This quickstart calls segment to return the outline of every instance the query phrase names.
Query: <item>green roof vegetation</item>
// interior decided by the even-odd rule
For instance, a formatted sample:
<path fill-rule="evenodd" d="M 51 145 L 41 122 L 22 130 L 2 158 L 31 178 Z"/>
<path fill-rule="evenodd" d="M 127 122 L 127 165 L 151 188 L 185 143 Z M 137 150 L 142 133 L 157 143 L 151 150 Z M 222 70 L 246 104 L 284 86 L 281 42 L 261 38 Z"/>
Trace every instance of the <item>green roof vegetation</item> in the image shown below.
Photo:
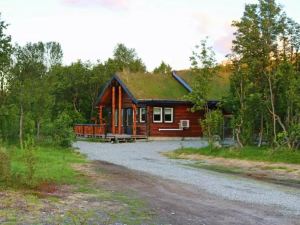
<path fill-rule="evenodd" d="M 218 76 L 213 79 L 211 83 L 210 91 L 208 94 L 208 98 L 211 100 L 219 100 L 228 95 L 230 88 L 230 84 L 229 77 L 231 72 L 229 66 L 220 66 Z M 182 71 L 177 71 L 176 74 L 182 78 L 191 88 L 192 86 L 194 77 L 189 70 L 180 70 Z"/>
<path fill-rule="evenodd" d="M 188 94 L 188 92 L 179 82 L 175 80 L 172 74 L 159 74 L 141 73 L 136 73 L 122 72 L 116 74 L 123 82 L 136 99 L 143 100 L 184 100 L 184 96 Z"/>
<path fill-rule="evenodd" d="M 171 73 L 169 74 L 140 73 L 120 72 L 116 74 L 122 81 L 135 98 L 139 100 L 185 100 L 184 96 L 188 94 L 188 91 L 175 79 Z M 210 93 L 208 94 L 209 100 L 220 100 L 227 95 L 228 95 L 230 86 L 229 84 L 230 66 L 220 66 L 219 73 L 217 77 L 215 77 L 211 83 Z M 192 88 L 193 80 L 195 76 L 191 74 L 189 70 L 183 70 L 175 72 L 179 76 Z"/>

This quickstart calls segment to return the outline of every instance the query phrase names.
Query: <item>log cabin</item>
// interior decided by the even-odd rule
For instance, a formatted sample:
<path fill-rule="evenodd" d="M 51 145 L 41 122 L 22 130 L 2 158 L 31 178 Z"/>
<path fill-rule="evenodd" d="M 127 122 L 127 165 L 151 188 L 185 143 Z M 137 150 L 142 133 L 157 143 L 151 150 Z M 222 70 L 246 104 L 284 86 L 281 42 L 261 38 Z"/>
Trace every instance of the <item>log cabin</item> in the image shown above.
<path fill-rule="evenodd" d="M 192 91 L 192 86 L 193 76 L 187 71 L 174 71 L 168 74 L 134 73 L 124 72 L 116 73 L 101 91 L 97 101 L 98 116 L 96 124 L 79 124 L 75 125 L 75 132 L 77 136 L 94 137 L 107 137 L 107 136 L 119 138 L 125 137 L 154 139 L 197 138 L 203 135 L 199 121 L 205 117 L 203 111 L 191 112 L 192 103 L 186 100 L 185 96 Z M 215 107 L 221 98 L 228 90 L 228 84 L 223 79 L 217 79 L 212 86 L 210 94 L 211 98 L 208 103 L 209 107 Z M 228 132 L 224 126 L 224 136 Z"/>

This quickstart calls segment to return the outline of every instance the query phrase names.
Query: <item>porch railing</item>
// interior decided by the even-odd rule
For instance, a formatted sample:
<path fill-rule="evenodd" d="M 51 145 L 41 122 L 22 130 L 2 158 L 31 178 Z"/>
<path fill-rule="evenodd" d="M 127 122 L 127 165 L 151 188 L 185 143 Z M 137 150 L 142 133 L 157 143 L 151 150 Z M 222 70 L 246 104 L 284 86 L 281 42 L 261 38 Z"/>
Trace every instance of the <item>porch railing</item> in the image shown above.
<path fill-rule="evenodd" d="M 101 125 L 97 124 L 77 124 L 75 125 L 74 126 L 74 131 L 76 135 L 76 136 L 91 137 L 95 137 L 99 136 L 100 137 L 105 135 L 105 130 L 106 126 L 105 124 Z"/>
<path fill-rule="evenodd" d="M 111 133 L 111 128 L 109 124 L 101 124 L 103 125 L 97 124 L 75 124 L 74 127 L 74 131 L 77 137 L 104 137 L 109 133 Z M 136 136 L 147 136 L 147 128 L 146 124 L 138 124 L 136 127 Z M 123 127 L 122 125 L 122 130 L 121 134 L 132 134 L 133 129 L 133 125 Z"/>

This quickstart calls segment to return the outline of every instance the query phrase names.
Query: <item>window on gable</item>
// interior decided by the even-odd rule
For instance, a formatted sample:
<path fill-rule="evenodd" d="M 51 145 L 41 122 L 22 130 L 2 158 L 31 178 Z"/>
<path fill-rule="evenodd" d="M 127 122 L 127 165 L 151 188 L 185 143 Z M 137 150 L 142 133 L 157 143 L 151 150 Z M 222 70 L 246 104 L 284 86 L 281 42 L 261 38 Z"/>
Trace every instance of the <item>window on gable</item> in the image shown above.
<path fill-rule="evenodd" d="M 153 122 L 156 123 L 161 123 L 162 121 L 162 108 L 160 107 L 154 107 L 153 110 Z"/>
<path fill-rule="evenodd" d="M 167 123 L 173 123 L 173 108 L 164 108 L 164 122 Z"/>
<path fill-rule="evenodd" d="M 139 113 L 139 119 L 140 123 L 145 123 L 146 121 L 146 108 L 140 108 Z"/>

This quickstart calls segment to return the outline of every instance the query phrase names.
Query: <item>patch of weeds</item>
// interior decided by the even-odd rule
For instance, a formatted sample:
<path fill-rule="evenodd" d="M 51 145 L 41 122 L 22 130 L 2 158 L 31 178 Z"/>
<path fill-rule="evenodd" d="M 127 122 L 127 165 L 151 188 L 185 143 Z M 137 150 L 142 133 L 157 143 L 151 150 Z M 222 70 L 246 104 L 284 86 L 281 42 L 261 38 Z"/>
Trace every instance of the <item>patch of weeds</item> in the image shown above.
<path fill-rule="evenodd" d="M 127 224 L 136 225 L 144 223 L 151 220 L 154 214 L 149 208 L 145 202 L 138 198 L 134 196 L 134 193 L 125 193 L 110 191 L 100 190 L 97 195 L 100 200 L 114 202 L 123 207 L 117 207 L 116 210 L 112 210 L 106 211 L 110 218 L 110 222 L 121 222 Z"/>
<path fill-rule="evenodd" d="M 162 152 L 161 155 L 165 156 L 171 159 L 181 159 L 180 154 L 178 154 L 178 153 L 174 151 L 175 152 Z"/>
<path fill-rule="evenodd" d="M 76 141 L 81 141 L 92 142 L 101 143 L 105 143 L 105 139 L 101 138 L 82 138 L 78 137 L 77 136 Z"/>
<path fill-rule="evenodd" d="M 59 203 L 61 201 L 59 197 L 53 196 L 47 196 L 47 199 L 52 202 L 55 203 Z"/>
<path fill-rule="evenodd" d="M 38 205 L 40 202 L 40 198 L 39 200 L 38 196 L 30 194 L 26 194 L 24 197 L 24 198 L 28 204 Z"/>
<path fill-rule="evenodd" d="M 13 209 L 1 209 L 0 212 L 0 224 L 9 224 L 9 225 L 13 224 L 17 224 L 18 218 L 17 212 Z"/>
<path fill-rule="evenodd" d="M 151 219 L 151 214 L 147 208 L 145 203 L 141 200 L 134 197 L 125 195 L 121 193 L 114 193 L 113 198 L 117 201 L 126 204 L 126 208 L 120 212 L 114 215 L 110 215 L 117 221 L 122 221 L 123 223 L 130 224 L 140 224 Z"/>
<path fill-rule="evenodd" d="M 86 211 L 78 210 L 73 210 L 68 212 L 67 212 L 66 216 L 64 220 L 66 220 L 66 219 L 70 221 L 72 225 L 78 225 L 91 224 L 91 221 L 92 223 L 94 219 L 91 218 L 95 218 L 95 212 L 90 210 Z"/>
<path fill-rule="evenodd" d="M 261 168 L 261 169 L 266 170 L 288 170 L 290 169 L 284 166 L 264 166 L 262 167 Z"/>
<path fill-rule="evenodd" d="M 77 188 L 76 192 L 91 194 L 95 194 L 98 192 L 93 188 L 92 188 L 87 185 L 81 185 Z"/>

